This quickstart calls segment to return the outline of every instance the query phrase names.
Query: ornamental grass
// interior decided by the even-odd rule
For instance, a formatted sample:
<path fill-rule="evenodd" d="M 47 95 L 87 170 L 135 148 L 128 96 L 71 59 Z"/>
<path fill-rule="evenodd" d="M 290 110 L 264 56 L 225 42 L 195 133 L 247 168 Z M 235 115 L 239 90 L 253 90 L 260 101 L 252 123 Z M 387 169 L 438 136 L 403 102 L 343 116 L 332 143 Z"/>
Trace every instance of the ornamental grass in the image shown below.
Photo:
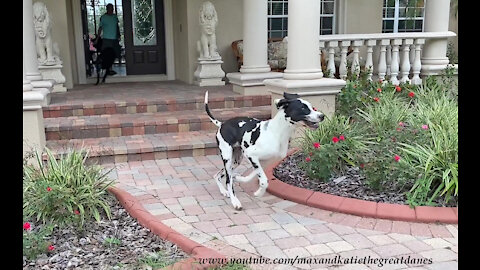
<path fill-rule="evenodd" d="M 109 179 L 108 175 L 111 170 L 105 171 L 99 165 L 87 165 L 88 152 L 84 150 L 73 150 L 66 154 L 56 158 L 49 149 L 45 148 L 47 158 L 45 162 L 37 153 L 36 158 L 37 166 L 24 164 L 23 169 L 24 173 L 23 180 L 23 210 L 24 218 L 28 220 L 34 219 L 41 222 L 55 224 L 60 226 L 68 224 L 74 224 L 81 228 L 84 224 L 86 220 L 93 218 L 99 222 L 100 220 L 100 211 L 104 211 L 109 219 L 110 217 L 110 209 L 106 201 L 108 194 L 106 189 L 112 185 L 114 180 Z"/>

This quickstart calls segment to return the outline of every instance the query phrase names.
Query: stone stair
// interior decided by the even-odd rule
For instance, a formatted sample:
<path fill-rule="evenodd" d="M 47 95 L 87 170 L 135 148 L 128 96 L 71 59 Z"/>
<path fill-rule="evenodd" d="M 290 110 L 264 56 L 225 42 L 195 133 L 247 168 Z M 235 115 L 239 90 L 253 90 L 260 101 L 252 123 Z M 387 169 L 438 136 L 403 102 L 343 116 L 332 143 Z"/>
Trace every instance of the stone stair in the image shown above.
<path fill-rule="evenodd" d="M 47 146 L 56 155 L 64 154 L 73 149 L 85 149 L 89 151 L 90 160 L 101 164 L 106 163 L 148 160 L 190 156 L 210 155 L 218 154 L 215 138 L 216 126 L 211 123 L 204 109 L 203 97 L 195 98 L 171 100 L 155 100 L 103 101 L 73 104 L 51 105 L 44 109 L 44 118 Z M 257 96 L 229 96 L 210 98 L 209 103 L 212 113 L 217 119 L 222 120 L 237 116 L 247 116 L 264 120 L 270 118 L 270 95 L 259 95 Z"/>

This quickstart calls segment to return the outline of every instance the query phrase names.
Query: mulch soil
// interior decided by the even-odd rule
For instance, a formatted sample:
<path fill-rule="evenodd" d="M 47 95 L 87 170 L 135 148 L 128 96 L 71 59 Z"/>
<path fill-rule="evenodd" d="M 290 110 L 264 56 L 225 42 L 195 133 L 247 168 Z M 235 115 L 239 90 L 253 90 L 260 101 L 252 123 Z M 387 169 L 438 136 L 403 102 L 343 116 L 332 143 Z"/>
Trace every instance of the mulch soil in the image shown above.
<path fill-rule="evenodd" d="M 110 221 L 103 212 L 101 222 L 91 221 L 85 223 L 83 230 L 78 230 L 71 227 L 60 228 L 56 227 L 49 239 L 56 249 L 46 254 L 42 254 L 33 260 L 29 260 L 24 256 L 23 269 L 70 269 L 89 270 L 106 269 L 110 270 L 117 269 L 127 270 L 140 269 L 153 269 L 143 259 L 148 257 L 150 262 L 161 262 L 171 264 L 188 257 L 180 248 L 171 242 L 165 241 L 142 226 L 126 212 L 113 195 L 109 195 L 108 201 L 111 208 L 112 217 Z M 32 226 L 33 232 L 39 229 Z"/>

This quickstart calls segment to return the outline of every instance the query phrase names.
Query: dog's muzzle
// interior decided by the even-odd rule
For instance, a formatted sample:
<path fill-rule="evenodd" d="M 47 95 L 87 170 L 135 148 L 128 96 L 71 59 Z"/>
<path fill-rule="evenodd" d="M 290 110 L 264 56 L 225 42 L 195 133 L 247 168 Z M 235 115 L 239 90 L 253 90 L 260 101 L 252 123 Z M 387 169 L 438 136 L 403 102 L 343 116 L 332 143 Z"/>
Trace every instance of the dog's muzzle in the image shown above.
<path fill-rule="evenodd" d="M 307 119 L 303 120 L 303 123 L 305 123 L 305 125 L 311 129 L 317 129 L 319 126 L 319 122 L 323 121 L 325 116 L 323 115 L 325 114 L 320 114 L 317 116 L 319 117 L 314 120 L 309 119 L 311 118 L 305 118 Z"/>

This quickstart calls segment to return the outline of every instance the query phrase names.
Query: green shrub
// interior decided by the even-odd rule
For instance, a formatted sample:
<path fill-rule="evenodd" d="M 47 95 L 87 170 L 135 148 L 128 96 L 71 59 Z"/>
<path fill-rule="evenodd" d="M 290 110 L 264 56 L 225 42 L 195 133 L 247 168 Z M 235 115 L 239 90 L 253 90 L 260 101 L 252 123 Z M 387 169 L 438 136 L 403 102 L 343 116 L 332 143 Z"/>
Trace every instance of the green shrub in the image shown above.
<path fill-rule="evenodd" d="M 53 231 L 54 225 L 42 226 L 38 228 L 33 228 L 32 230 L 30 223 L 26 222 L 24 223 L 23 238 L 23 256 L 26 256 L 28 260 L 33 260 L 39 255 L 43 253 L 49 252 L 49 247 L 51 247 L 49 240 L 48 242 L 48 238 Z"/>
<path fill-rule="evenodd" d="M 337 97 L 336 111 L 334 116 L 324 121 L 316 131 L 308 131 L 303 138 L 302 149 L 308 160 L 301 164 L 309 176 L 315 179 L 328 180 L 332 173 L 341 173 L 349 166 L 358 166 L 366 178 L 366 182 L 372 189 L 381 190 L 387 187 L 407 195 L 409 205 L 432 205 L 440 197 L 447 202 L 452 196 L 458 196 L 458 118 L 457 89 L 448 76 L 438 79 L 430 77 L 421 85 L 402 84 L 397 87 L 388 82 L 370 81 L 361 73 L 358 79 L 351 77 Z M 342 135 L 347 139 L 338 143 L 332 143 L 332 137 Z M 319 143 L 321 148 L 313 148 L 314 143 Z M 450 76 L 451 71 L 446 70 L 446 74 Z"/>
<path fill-rule="evenodd" d="M 302 140 L 302 149 L 307 155 L 307 159 L 300 165 L 306 170 L 307 174 L 313 178 L 328 180 L 333 172 L 338 173 L 342 172 L 346 165 L 355 165 L 359 153 L 366 151 L 367 146 L 370 142 L 364 128 L 356 123 L 351 123 L 351 118 L 344 116 L 334 116 L 331 118 L 326 118 L 316 130 L 312 131 L 308 130 Z"/>
<path fill-rule="evenodd" d="M 37 163 L 37 168 L 31 165 L 24 165 L 23 192 L 23 203 L 24 215 L 28 218 L 35 218 L 39 221 L 61 225 L 72 223 L 76 224 L 82 227 L 86 219 L 95 218 L 95 220 L 100 221 L 100 216 L 99 209 L 103 209 L 109 219 L 110 217 L 110 208 L 106 202 L 107 188 L 112 185 L 114 180 L 110 180 L 106 175 L 111 171 L 103 172 L 101 166 L 91 165 L 86 165 L 86 160 L 88 156 L 87 152 L 83 150 L 80 151 L 74 150 L 65 155 L 60 156 L 58 161 L 50 151 L 46 148 L 46 152 L 48 160 L 44 163 L 39 155 L 36 155 Z"/>

